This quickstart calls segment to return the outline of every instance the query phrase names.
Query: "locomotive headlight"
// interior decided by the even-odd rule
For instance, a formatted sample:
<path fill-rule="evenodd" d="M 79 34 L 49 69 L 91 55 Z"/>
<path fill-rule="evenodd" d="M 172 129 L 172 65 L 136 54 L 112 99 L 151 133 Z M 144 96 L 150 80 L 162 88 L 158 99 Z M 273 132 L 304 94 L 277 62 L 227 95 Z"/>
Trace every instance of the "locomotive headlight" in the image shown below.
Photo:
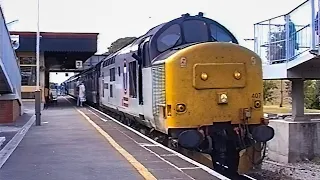
<path fill-rule="evenodd" d="M 226 103 L 228 99 L 227 95 L 225 94 L 221 94 L 220 98 L 221 100 L 221 102 Z"/>
<path fill-rule="evenodd" d="M 235 71 L 234 74 L 234 78 L 238 80 L 241 79 L 241 73 L 239 71 Z"/>
<path fill-rule="evenodd" d="M 261 101 L 259 100 L 255 100 L 254 103 L 254 107 L 256 108 L 260 108 L 261 106 Z"/>
<path fill-rule="evenodd" d="M 228 102 L 228 98 L 227 94 L 223 93 L 221 95 L 220 93 L 219 103 L 223 103 L 224 104 Z"/>
<path fill-rule="evenodd" d="M 177 104 L 176 109 L 177 112 L 182 112 L 186 111 L 186 105 L 184 104 Z"/>
<path fill-rule="evenodd" d="M 205 81 L 206 79 L 207 81 L 208 77 L 207 73 L 201 73 L 201 79 Z"/>

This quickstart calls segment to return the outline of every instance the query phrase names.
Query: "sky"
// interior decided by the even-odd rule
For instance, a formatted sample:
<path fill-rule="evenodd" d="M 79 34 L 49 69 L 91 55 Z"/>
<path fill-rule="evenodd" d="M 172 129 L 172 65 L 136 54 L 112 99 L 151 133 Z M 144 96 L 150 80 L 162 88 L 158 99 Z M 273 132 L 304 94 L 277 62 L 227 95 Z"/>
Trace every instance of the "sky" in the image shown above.
<path fill-rule="evenodd" d="M 204 15 L 217 21 L 230 30 L 241 42 L 245 46 L 253 50 L 253 42 L 242 42 L 244 38 L 254 38 L 254 23 L 274 17 L 289 12 L 305 0 L 206 0 L 160 0 L 156 1 L 152 0 L 56 0 L 40 0 L 40 31 L 51 32 L 90 32 L 99 33 L 98 40 L 98 50 L 96 54 L 100 54 L 106 52 L 111 43 L 119 38 L 129 36 L 139 36 L 145 33 L 151 28 L 161 23 L 166 22 L 181 16 L 181 14 L 189 13 L 194 16 L 200 12 L 204 12 Z M 9 30 L 14 31 L 37 31 L 37 0 L 0 0 L 0 4 L 2 8 L 7 22 L 18 19 L 19 21 L 9 26 Z"/>
<path fill-rule="evenodd" d="M 50 72 L 49 77 L 50 77 L 49 81 L 51 82 L 58 83 L 60 84 L 68 79 L 74 75 L 76 74 L 72 72 L 67 72 L 68 74 L 68 76 L 66 76 L 66 73 L 62 73 L 60 72 L 58 73 L 54 72 Z"/>
<path fill-rule="evenodd" d="M 88 1 L 84 0 L 40 0 L 40 31 L 59 32 L 95 32 L 99 33 L 98 42 L 98 54 L 106 52 L 111 43 L 119 38 L 127 36 L 139 36 L 143 34 L 152 27 L 156 25 L 178 17 L 185 13 L 189 13 L 194 15 L 201 11 L 205 13 L 205 16 L 216 20 L 225 26 L 240 39 L 249 38 L 253 38 L 253 24 L 260 21 L 285 13 L 289 11 L 305 0 L 206 0 L 161 0 L 156 1 L 150 0 L 92 0 Z M 1 5 L 7 22 L 18 19 L 17 23 L 10 25 L 10 30 L 21 31 L 37 31 L 37 0 L 0 0 Z M 252 42 L 243 45 L 249 46 L 253 44 Z"/>

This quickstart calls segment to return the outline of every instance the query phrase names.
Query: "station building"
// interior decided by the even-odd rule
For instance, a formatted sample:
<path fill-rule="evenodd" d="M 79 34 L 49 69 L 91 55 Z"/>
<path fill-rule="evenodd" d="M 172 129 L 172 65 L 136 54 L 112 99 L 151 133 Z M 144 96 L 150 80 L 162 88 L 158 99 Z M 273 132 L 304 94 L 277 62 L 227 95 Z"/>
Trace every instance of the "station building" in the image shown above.
<path fill-rule="evenodd" d="M 40 32 L 40 88 L 42 92 L 42 102 L 44 102 L 44 88 L 49 88 L 49 72 L 76 72 L 84 69 L 76 69 L 76 61 L 84 62 L 95 54 L 97 50 L 97 41 L 98 33 L 64 33 L 44 32 Z M 36 32 L 21 32 L 13 31 L 9 34 L 15 37 L 18 44 L 16 51 L 16 55 L 20 66 L 21 74 L 21 95 L 22 99 L 35 99 L 36 81 Z"/>

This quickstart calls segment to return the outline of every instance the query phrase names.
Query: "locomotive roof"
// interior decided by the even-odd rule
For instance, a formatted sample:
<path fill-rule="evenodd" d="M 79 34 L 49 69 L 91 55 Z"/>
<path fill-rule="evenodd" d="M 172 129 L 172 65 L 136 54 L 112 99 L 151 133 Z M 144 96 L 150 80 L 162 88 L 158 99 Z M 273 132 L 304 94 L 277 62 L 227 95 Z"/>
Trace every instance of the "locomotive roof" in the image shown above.
<path fill-rule="evenodd" d="M 111 58 L 128 49 L 132 49 L 136 46 L 137 48 L 138 46 L 142 40 L 147 37 L 151 37 L 151 38 L 157 33 L 160 31 L 163 31 L 170 26 L 174 24 L 181 24 L 183 21 L 188 20 L 195 19 L 204 21 L 209 22 L 218 26 L 224 30 L 226 32 L 232 37 L 234 43 L 238 44 L 238 41 L 230 31 L 221 24 L 214 20 L 209 18 L 204 17 L 201 15 L 190 16 L 187 12 L 187 14 L 184 14 L 180 17 L 176 18 L 172 20 L 158 25 L 150 29 L 148 32 L 141 36 L 135 39 L 135 40 L 128 44 L 124 47 L 118 50 L 118 51 L 107 56 L 104 60 L 105 61 Z"/>

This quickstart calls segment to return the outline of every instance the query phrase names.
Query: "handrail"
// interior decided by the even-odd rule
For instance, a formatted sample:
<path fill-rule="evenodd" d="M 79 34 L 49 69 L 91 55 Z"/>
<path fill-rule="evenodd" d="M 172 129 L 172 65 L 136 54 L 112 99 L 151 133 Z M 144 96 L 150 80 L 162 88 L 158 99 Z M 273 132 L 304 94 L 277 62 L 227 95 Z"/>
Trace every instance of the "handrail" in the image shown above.
<path fill-rule="evenodd" d="M 307 0 L 305 1 L 293 9 L 287 13 L 285 14 L 279 15 L 275 17 L 270 18 L 266 20 L 260 21 L 254 24 L 255 25 L 262 23 L 266 21 L 268 21 L 278 18 L 282 16 L 285 16 L 293 12 L 297 9 L 305 4 L 309 1 L 311 0 Z"/>
<path fill-rule="evenodd" d="M 15 94 L 15 97 L 20 100 L 21 100 L 21 72 L 19 66 L 19 64 L 15 50 L 14 50 L 9 31 L 6 22 L 3 12 L 0 5 L 0 34 L 1 39 L 0 48 L 1 48 L 0 55 L 1 62 L 7 77 L 10 88 L 11 93 Z"/>
<path fill-rule="evenodd" d="M 3 19 L 5 26 L 5 30 L 6 30 L 9 37 L 10 37 L 10 33 L 8 32 L 10 32 L 6 25 L 6 21 L 4 17 L 4 15 L 0 4 L 0 11 L 1 15 L 3 18 Z M 14 50 L 14 55 L 16 60 L 18 58 Z M 12 43 L 10 43 L 12 48 L 13 49 L 14 49 Z M 18 67 L 19 65 L 19 63 L 17 62 Z M 19 70 L 20 72 L 20 69 Z"/>

